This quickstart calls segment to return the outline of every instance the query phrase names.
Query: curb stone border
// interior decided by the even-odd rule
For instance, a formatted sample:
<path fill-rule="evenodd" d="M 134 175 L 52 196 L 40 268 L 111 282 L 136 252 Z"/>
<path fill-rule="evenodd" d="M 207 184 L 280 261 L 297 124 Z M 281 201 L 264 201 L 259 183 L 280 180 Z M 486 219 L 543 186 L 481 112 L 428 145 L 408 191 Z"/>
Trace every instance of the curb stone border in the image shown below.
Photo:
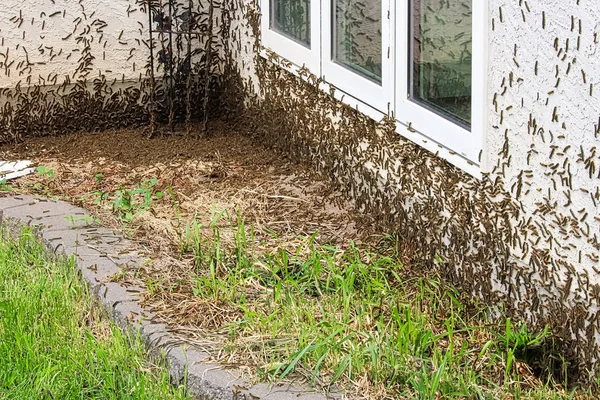
<path fill-rule="evenodd" d="M 86 210 L 64 202 L 24 195 L 0 197 L 0 225 L 7 227 L 11 233 L 17 234 L 22 226 L 34 227 L 45 248 L 55 254 L 74 258 L 76 265 L 93 295 L 121 329 L 139 332 L 152 356 L 164 357 L 167 362 L 172 381 L 180 384 L 185 382 L 190 394 L 202 400 L 315 400 L 342 399 L 342 395 L 326 396 L 306 386 L 294 386 L 286 384 L 271 386 L 265 384 L 249 385 L 227 369 L 214 363 L 207 363 L 208 354 L 185 346 L 168 331 L 166 326 L 152 321 L 153 313 L 143 309 L 137 302 L 138 294 L 144 291 L 142 287 L 131 286 L 125 287 L 110 281 L 110 277 L 120 272 L 123 265 L 134 268 L 144 263 L 144 258 L 137 246 L 118 232 L 102 227 L 88 224 L 93 219 Z"/>

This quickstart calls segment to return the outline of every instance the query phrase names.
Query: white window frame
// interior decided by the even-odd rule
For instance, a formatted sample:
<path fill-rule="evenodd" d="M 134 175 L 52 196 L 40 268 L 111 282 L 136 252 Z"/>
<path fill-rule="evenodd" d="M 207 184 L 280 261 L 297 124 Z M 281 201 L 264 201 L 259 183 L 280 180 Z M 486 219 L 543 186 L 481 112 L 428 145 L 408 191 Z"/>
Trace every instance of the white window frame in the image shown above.
<path fill-rule="evenodd" d="M 486 159 L 482 155 L 488 122 L 487 74 L 488 62 L 488 29 L 489 7 L 486 1 L 472 0 L 473 12 L 472 28 L 473 32 L 472 55 L 471 128 L 467 129 L 437 113 L 409 99 L 409 22 L 409 10 L 410 0 L 382 0 L 382 86 L 351 69 L 333 61 L 333 0 L 311 0 L 311 45 L 310 49 L 289 38 L 270 29 L 270 0 L 260 0 L 262 16 L 261 28 L 262 45 L 298 67 L 306 67 L 314 74 L 323 78 L 320 88 L 328 92 L 331 85 L 337 89 L 334 93 L 335 98 L 353 107 L 375 120 L 380 120 L 386 115 L 394 114 L 397 124 L 397 132 L 409 140 L 445 159 L 471 175 L 479 178 Z M 299 76 L 296 70 L 280 64 L 285 69 Z M 268 57 L 268 53 L 262 52 L 263 56 Z"/>
<path fill-rule="evenodd" d="M 393 65 L 391 57 L 391 51 L 392 36 L 390 18 L 390 9 L 392 0 L 382 0 L 382 80 L 381 85 L 338 63 L 333 60 L 333 44 L 334 0 L 322 0 L 322 32 L 323 36 L 322 47 L 322 73 L 325 81 L 344 93 L 359 101 L 348 101 L 354 106 L 358 106 L 359 111 L 368 111 L 360 108 L 360 102 L 384 114 L 388 114 L 392 110 L 393 92 L 389 89 L 393 87 Z"/>
<path fill-rule="evenodd" d="M 464 164 L 478 166 L 481 152 L 483 147 L 487 118 L 487 92 L 486 87 L 487 65 L 488 8 L 487 1 L 472 0 L 472 28 L 473 32 L 472 53 L 471 128 L 467 129 L 435 112 L 430 110 L 409 98 L 409 59 L 410 21 L 409 7 L 413 2 L 397 2 L 395 11 L 396 19 L 396 53 L 395 60 L 397 80 L 396 87 L 395 113 L 397 122 L 410 129 L 398 130 L 406 137 L 419 143 L 418 138 L 434 142 L 449 150 L 445 155 L 449 161 L 465 169 Z M 461 156 L 464 160 L 455 160 L 456 157 L 447 157 L 454 153 Z M 435 143 L 430 143 L 429 147 L 435 147 Z M 469 168 L 468 172 L 473 173 L 473 168 Z"/>
<path fill-rule="evenodd" d="M 311 20 L 311 41 L 310 48 L 306 47 L 298 42 L 272 29 L 270 25 L 271 17 L 270 13 L 271 9 L 270 5 L 272 0 L 261 0 L 261 10 L 262 14 L 261 23 L 261 27 L 262 45 L 282 57 L 299 67 L 307 67 L 314 75 L 321 76 L 321 63 L 320 59 L 321 55 L 321 8 L 320 4 L 321 0 L 310 0 L 311 8 L 310 12 Z"/>

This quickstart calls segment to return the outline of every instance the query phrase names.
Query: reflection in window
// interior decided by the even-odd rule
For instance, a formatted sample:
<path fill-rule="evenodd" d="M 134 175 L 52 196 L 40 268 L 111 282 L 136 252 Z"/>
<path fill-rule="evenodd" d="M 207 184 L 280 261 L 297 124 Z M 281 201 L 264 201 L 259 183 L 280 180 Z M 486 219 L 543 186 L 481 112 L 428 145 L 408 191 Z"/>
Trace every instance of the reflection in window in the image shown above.
<path fill-rule="evenodd" d="M 412 28 L 413 42 L 411 47 L 412 77 L 411 97 L 421 103 L 463 124 L 470 125 L 471 115 L 471 79 L 472 63 L 471 59 L 472 41 L 472 1 L 412 0 Z"/>
<path fill-rule="evenodd" d="M 335 0 L 334 49 L 334 60 L 381 84 L 382 74 L 382 65 L 381 0 L 360 1 L 356 0 Z"/>
<path fill-rule="evenodd" d="M 310 48 L 311 38 L 310 2 L 311 0 L 271 0 L 271 15 L 270 28 Z"/>

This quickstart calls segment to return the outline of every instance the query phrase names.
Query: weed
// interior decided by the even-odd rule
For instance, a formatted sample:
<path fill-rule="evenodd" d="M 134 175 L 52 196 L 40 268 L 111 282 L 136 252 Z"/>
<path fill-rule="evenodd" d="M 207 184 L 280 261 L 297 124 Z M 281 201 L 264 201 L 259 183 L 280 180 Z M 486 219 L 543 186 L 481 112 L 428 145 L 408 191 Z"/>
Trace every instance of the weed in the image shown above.
<path fill-rule="evenodd" d="M 126 224 L 130 223 L 135 217 L 149 210 L 152 206 L 152 201 L 164 198 L 164 193 L 160 191 L 156 191 L 155 188 L 158 184 L 156 177 L 139 184 L 135 189 L 127 189 L 122 187 L 114 193 L 114 199 L 112 202 L 112 208 L 114 213 L 120 220 Z"/>
<path fill-rule="evenodd" d="M 532 332 L 524 325 L 515 326 L 509 318 L 499 322 L 486 318 L 487 309 L 469 303 L 468 298 L 434 277 L 415 276 L 405 269 L 394 251 L 372 253 L 351 242 L 345 250 L 317 243 L 317 233 L 303 239 L 294 251 L 276 247 L 269 250 L 256 251 L 257 236 L 239 214 L 232 218 L 226 213 L 217 213 L 208 227 L 201 227 L 195 219 L 186 225 L 181 237 L 180 251 L 193 253 L 196 271 L 191 280 L 191 291 L 200 300 L 237 311 L 213 328 L 229 334 L 223 351 L 230 357 L 259 361 L 261 377 L 277 381 L 298 374 L 323 387 L 360 381 L 374 390 L 384 388 L 384 392 L 395 398 L 495 398 L 499 392 L 520 398 L 567 398 L 565 394 L 550 381 L 531 388 L 513 384 L 524 379 L 515 362 L 523 363 L 523 351 L 539 344 L 550 335 L 549 327 L 541 332 Z M 232 227 L 224 241 L 223 222 Z M 152 287 L 155 292 L 160 282 L 153 281 Z M 276 238 L 274 232 L 260 232 Z M 530 381 L 539 382 L 532 375 Z"/>
<path fill-rule="evenodd" d="M 81 222 L 83 226 L 87 227 L 95 225 L 98 225 L 102 222 L 98 219 L 88 215 L 82 216 L 76 216 L 68 215 L 70 216 L 65 216 L 65 220 L 70 223 L 72 228 L 78 227 L 77 226 L 79 222 Z"/>
<path fill-rule="evenodd" d="M 37 174 L 42 177 L 45 177 L 50 179 L 54 179 L 56 175 L 55 171 L 52 169 L 45 166 L 38 166 L 36 169 Z"/>
<path fill-rule="evenodd" d="M 36 169 L 36 173 L 39 177 L 43 179 L 43 182 L 38 182 L 32 185 L 32 189 L 38 192 L 42 193 L 46 196 L 53 197 L 52 191 L 50 190 L 50 186 L 52 181 L 56 176 L 55 171 L 51 168 L 44 166 L 38 166 Z"/>
<path fill-rule="evenodd" d="M 120 185 L 119 189 L 113 192 L 103 190 L 104 178 L 103 173 L 98 173 L 93 176 L 97 187 L 92 193 L 85 196 L 79 200 L 85 201 L 92 196 L 94 205 L 100 205 L 105 203 L 109 203 L 114 214 L 122 223 L 127 224 L 131 223 L 135 218 L 145 212 L 149 211 L 152 207 L 153 202 L 164 198 L 165 194 L 157 189 L 159 182 L 157 178 L 152 178 L 140 183 L 134 188 L 126 188 Z"/>
<path fill-rule="evenodd" d="M 95 197 L 94 201 L 94 205 L 99 205 L 108 200 L 110 193 L 106 192 L 102 192 L 98 190 L 96 190 L 93 195 Z"/>
<path fill-rule="evenodd" d="M 0 191 L 3 191 L 8 192 L 12 191 L 12 186 L 8 185 L 6 179 L 0 179 Z"/>
<path fill-rule="evenodd" d="M 179 204 L 179 202 L 171 185 L 168 185 L 168 189 L 169 197 L 171 201 L 175 214 L 176 226 L 175 226 L 179 241 L 179 251 L 181 255 L 190 251 L 190 245 L 192 236 L 190 231 L 191 227 L 190 224 L 197 224 L 196 218 L 194 217 L 191 223 L 186 223 L 185 229 L 182 229 L 182 219 Z M 198 233 L 194 236 L 199 236 L 199 231 Z"/>

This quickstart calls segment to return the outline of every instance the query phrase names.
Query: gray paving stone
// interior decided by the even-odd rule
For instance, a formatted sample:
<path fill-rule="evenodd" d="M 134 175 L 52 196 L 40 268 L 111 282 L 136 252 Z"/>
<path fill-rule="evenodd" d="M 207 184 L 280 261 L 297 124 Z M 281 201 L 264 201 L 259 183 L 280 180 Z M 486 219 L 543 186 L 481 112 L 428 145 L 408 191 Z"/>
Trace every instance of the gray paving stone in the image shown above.
<path fill-rule="evenodd" d="M 84 210 L 66 203 L 45 202 L 33 199 L 28 201 L 23 200 L 23 205 L 4 208 L 4 216 L 16 218 L 27 221 L 28 220 L 33 220 L 37 221 L 50 218 L 51 217 L 61 216 L 60 221 L 67 227 L 69 223 L 63 216 L 73 216 L 73 218 L 82 218 L 89 214 Z"/>
<path fill-rule="evenodd" d="M 78 262 L 78 267 L 82 270 L 86 269 L 93 273 L 97 278 L 101 279 L 109 277 L 114 275 L 122 271 L 121 267 L 113 261 L 105 257 L 85 257 Z"/>
<path fill-rule="evenodd" d="M 120 303 L 128 301 L 134 300 L 133 294 L 130 290 L 134 289 L 141 290 L 141 288 L 135 287 L 126 287 L 119 283 L 113 282 L 105 282 L 103 288 L 100 293 L 100 298 L 101 302 L 111 309 L 114 309 L 117 303 Z"/>
<path fill-rule="evenodd" d="M 0 197 L 0 209 L 5 210 L 12 208 L 39 202 L 40 200 L 35 198 L 31 196 L 20 195 L 17 196 Z"/>
<path fill-rule="evenodd" d="M 109 260 L 120 268 L 126 268 L 132 270 L 136 269 L 137 267 L 145 262 L 145 258 L 140 258 L 135 254 L 114 254 L 108 253 L 94 246 L 83 243 L 79 245 L 69 244 L 60 248 L 59 251 L 70 257 L 75 256 L 78 260 L 93 261 L 99 258 Z M 57 242 L 56 245 L 62 242 Z"/>
<path fill-rule="evenodd" d="M 45 225 L 46 231 L 50 231 L 68 229 L 81 231 L 85 229 L 90 228 L 95 226 L 93 220 L 91 216 L 83 216 L 79 215 L 75 216 L 72 214 L 65 214 L 61 215 L 43 218 L 35 221 L 38 225 Z"/>
<path fill-rule="evenodd" d="M 122 241 L 110 244 L 103 242 L 86 241 L 84 240 L 88 247 L 95 249 L 102 252 L 116 256 L 124 255 L 128 255 L 133 253 L 137 254 L 140 250 L 134 246 L 134 244 L 128 241 Z"/>
<path fill-rule="evenodd" d="M 153 354 L 158 355 L 164 356 L 164 349 L 163 345 L 174 338 L 168 331 L 167 328 L 164 324 L 154 323 L 150 321 L 142 321 L 140 332 L 142 337 Z"/>
<path fill-rule="evenodd" d="M 102 279 L 99 279 L 95 273 L 89 269 L 80 269 L 83 278 L 87 284 L 91 293 L 92 293 L 98 298 L 100 295 L 101 290 L 104 286 L 104 283 Z"/>
<path fill-rule="evenodd" d="M 130 301 L 123 301 L 114 305 L 113 315 L 116 321 L 121 321 L 120 327 L 129 328 L 141 333 L 142 321 L 148 318 L 152 318 L 154 315 L 146 311 L 137 303 L 133 297 Z"/>
<path fill-rule="evenodd" d="M 108 238 L 95 236 L 81 236 L 80 244 L 86 248 L 92 249 L 103 254 L 109 255 L 114 260 L 121 260 L 120 262 L 125 263 L 135 258 L 141 258 L 142 254 L 139 248 L 132 242 L 125 239 L 121 240 L 117 240 L 112 237 Z"/>
<path fill-rule="evenodd" d="M 60 242 L 61 246 L 58 250 L 63 254 L 68 257 L 75 257 L 76 260 L 79 260 L 93 258 L 105 258 L 106 254 L 100 252 L 85 245 L 78 244 L 74 243 L 64 243 Z"/>
<path fill-rule="evenodd" d="M 50 215 L 34 218 L 31 223 L 32 224 L 44 226 L 44 231 L 51 231 L 69 229 L 77 231 L 88 227 L 93 223 L 89 218 L 89 216 L 75 216 L 69 213 L 69 214 Z"/>
<path fill-rule="evenodd" d="M 62 245 L 63 249 L 68 245 L 83 243 L 83 238 L 78 230 L 64 229 L 56 230 L 41 229 L 40 234 L 42 241 L 53 250 L 59 246 L 57 245 Z"/>

